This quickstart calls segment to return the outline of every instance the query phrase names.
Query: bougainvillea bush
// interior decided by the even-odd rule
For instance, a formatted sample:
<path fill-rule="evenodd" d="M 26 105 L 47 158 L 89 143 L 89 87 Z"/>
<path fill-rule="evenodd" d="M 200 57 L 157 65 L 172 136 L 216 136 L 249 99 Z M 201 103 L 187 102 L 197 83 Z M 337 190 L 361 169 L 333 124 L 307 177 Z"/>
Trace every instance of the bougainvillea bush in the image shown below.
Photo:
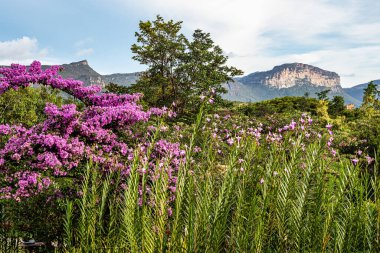
<path fill-rule="evenodd" d="M 62 78 L 59 74 L 60 66 L 54 66 L 42 71 L 40 62 L 36 61 L 28 67 L 21 65 L 13 64 L 8 68 L 0 68 L 0 95 L 11 89 L 15 90 L 24 89 L 34 84 L 50 87 L 65 92 L 81 102 L 84 106 L 84 110 L 79 110 L 75 104 L 68 104 L 60 106 L 51 103 L 47 103 L 44 110 L 46 120 L 31 127 L 27 127 L 23 125 L 0 125 L 0 139 L 2 144 L 0 148 L 0 199 L 21 202 L 18 206 L 25 210 L 28 205 L 30 211 L 46 205 L 59 210 L 55 199 L 76 198 L 81 196 L 79 189 L 82 179 L 84 165 L 90 162 L 105 176 L 111 172 L 118 172 L 123 180 L 128 177 L 133 160 L 136 155 L 145 162 L 139 165 L 140 174 L 147 174 L 148 181 L 154 180 L 156 164 L 164 161 L 172 165 L 165 171 L 169 176 L 168 192 L 174 196 L 174 192 L 176 180 L 176 171 L 185 153 L 179 149 L 179 144 L 171 143 L 164 140 L 156 140 L 151 144 L 154 132 L 142 129 L 139 133 L 130 129 L 135 126 L 149 121 L 153 117 L 173 116 L 171 111 L 165 108 L 152 108 L 146 111 L 137 103 L 143 94 L 132 94 L 118 95 L 110 93 L 102 93 L 100 86 L 86 86 L 80 81 Z M 125 187 L 125 183 L 120 179 L 119 187 Z M 32 223 L 28 214 L 24 219 Z M 35 195 L 44 196 L 45 200 L 41 204 L 42 198 Z M 150 184 L 145 184 L 148 192 Z M 19 212 L 12 209 L 15 216 Z"/>
<path fill-rule="evenodd" d="M 134 135 L 130 131 L 131 126 L 139 122 L 146 122 L 153 115 L 164 115 L 168 110 L 155 108 L 145 111 L 137 103 L 142 94 L 125 95 L 107 94 L 101 93 L 101 86 L 91 86 L 85 87 L 81 81 L 65 79 L 58 75 L 59 67 L 55 66 L 42 71 L 40 62 L 34 61 L 29 68 L 22 65 L 12 64 L 10 68 L 0 68 L 0 94 L 9 89 L 20 89 L 34 84 L 47 85 L 65 92 L 82 101 L 86 106 L 83 111 L 78 111 L 75 104 L 70 104 L 59 107 L 53 104 L 47 104 L 45 108 L 46 120 L 42 123 L 27 129 L 20 125 L 0 125 L 0 134 L 9 138 L 0 151 L 0 160 L 2 183 L 0 198 L 12 198 L 19 201 L 24 197 L 29 197 L 48 188 L 55 178 L 68 176 L 76 173 L 76 169 L 82 162 L 91 160 L 103 171 L 120 170 L 122 175 L 128 175 L 129 171 L 128 161 L 132 160 L 134 155 L 133 148 L 119 138 L 119 133 Z M 175 160 L 181 156 L 178 146 L 161 140 L 155 147 L 151 157 L 158 158 L 159 153 L 162 157 L 171 152 Z M 140 151 L 144 152 L 146 144 L 142 142 Z"/>

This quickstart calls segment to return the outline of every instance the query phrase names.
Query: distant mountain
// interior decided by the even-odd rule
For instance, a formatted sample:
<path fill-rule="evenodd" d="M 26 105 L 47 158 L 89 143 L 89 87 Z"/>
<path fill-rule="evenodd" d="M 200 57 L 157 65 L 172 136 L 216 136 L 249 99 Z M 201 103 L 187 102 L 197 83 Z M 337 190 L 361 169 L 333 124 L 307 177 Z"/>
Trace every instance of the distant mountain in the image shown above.
<path fill-rule="evenodd" d="M 92 84 L 101 85 L 103 88 L 107 84 L 111 82 L 119 84 L 119 85 L 128 86 L 136 82 L 140 73 L 130 73 L 120 74 L 102 75 L 97 72 L 89 66 L 87 60 L 82 60 L 82 61 L 70 63 L 61 65 L 63 67 L 63 71 L 60 72 L 60 75 L 65 78 L 70 78 L 84 82 L 85 85 L 94 85 Z M 51 66 L 48 65 L 43 65 L 42 68 L 45 69 Z"/>
<path fill-rule="evenodd" d="M 368 84 L 363 84 L 348 88 L 343 89 L 340 84 L 340 78 L 338 74 L 334 72 L 324 70 L 314 66 L 300 63 L 290 63 L 276 66 L 272 70 L 261 72 L 255 72 L 242 77 L 236 78 L 232 81 L 223 85 L 227 89 L 228 93 L 223 95 L 224 98 L 232 101 L 253 102 L 287 96 L 304 96 L 306 92 L 311 97 L 316 97 L 316 93 L 328 89 L 332 89 L 328 96 L 332 97 L 338 95 L 344 97 L 346 103 L 352 103 L 358 106 L 361 105 L 363 90 Z M 85 85 L 96 84 L 103 87 L 110 82 L 125 86 L 129 86 L 137 81 L 142 72 L 130 73 L 119 73 L 107 75 L 102 75 L 91 68 L 86 60 L 62 65 L 63 70 L 60 74 L 64 77 L 83 81 Z M 380 84 L 380 80 L 376 80 L 375 83 Z M 46 65 L 42 68 L 50 67 Z"/>
<path fill-rule="evenodd" d="M 368 82 L 366 83 L 361 84 L 348 88 L 344 88 L 345 93 L 349 94 L 351 96 L 360 101 L 363 101 L 363 97 L 364 89 L 367 88 L 368 84 Z M 373 82 L 378 85 L 380 85 L 380 80 L 374 80 Z M 378 88 L 379 90 L 379 87 Z"/>
<path fill-rule="evenodd" d="M 70 63 L 71 64 L 66 64 L 60 65 L 63 67 L 63 71 L 60 72 L 60 75 L 65 78 L 70 78 L 84 82 L 86 85 L 95 84 L 100 85 L 103 87 L 107 84 L 102 75 L 97 72 L 90 67 L 87 61 L 88 60 L 82 60 L 82 61 Z M 45 69 L 51 66 L 47 65 L 43 65 L 42 68 Z"/>
<path fill-rule="evenodd" d="M 225 84 L 225 88 L 227 88 L 228 92 L 224 97 L 230 100 L 253 102 L 270 99 L 277 97 L 292 96 L 304 96 L 306 92 L 311 97 L 316 97 L 316 93 L 330 88 L 331 92 L 329 94 L 330 97 L 339 95 L 344 97 L 346 103 L 361 104 L 358 100 L 346 93 L 344 91 L 340 84 L 340 78 L 337 73 L 324 70 L 310 65 L 299 63 L 291 63 L 274 67 L 272 70 L 261 72 L 255 72 L 246 76 L 234 79 L 236 81 Z"/>
<path fill-rule="evenodd" d="M 340 78 L 338 74 L 334 72 L 327 71 L 310 65 L 299 63 L 293 63 L 291 64 L 284 64 L 279 66 L 275 66 L 272 70 L 263 72 L 257 72 L 253 73 L 239 79 L 239 81 L 244 84 L 252 86 L 259 85 L 264 85 L 273 88 L 281 89 L 294 87 L 295 86 L 300 86 L 307 85 L 317 87 L 327 87 L 333 90 L 340 90 Z"/>
<path fill-rule="evenodd" d="M 124 86 L 129 86 L 132 84 L 136 83 L 140 75 L 140 72 L 135 72 L 137 73 L 119 73 L 108 75 L 103 75 L 103 79 L 107 82 L 105 83 L 110 83 L 110 82 L 118 84 Z"/>

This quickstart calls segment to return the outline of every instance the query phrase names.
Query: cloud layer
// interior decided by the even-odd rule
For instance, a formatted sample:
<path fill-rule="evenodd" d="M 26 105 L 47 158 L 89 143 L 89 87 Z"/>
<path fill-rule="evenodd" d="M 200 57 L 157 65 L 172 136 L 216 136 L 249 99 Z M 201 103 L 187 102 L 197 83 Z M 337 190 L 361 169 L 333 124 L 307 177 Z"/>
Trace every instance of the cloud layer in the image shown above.
<path fill-rule="evenodd" d="M 195 0 L 191 1 L 179 0 L 139 0 L 139 8 L 145 8 L 147 15 L 154 19 L 154 14 L 162 14 L 166 19 L 184 20 L 183 26 L 188 32 L 198 28 L 210 32 L 215 41 L 230 55 L 230 63 L 242 69 L 247 73 L 260 70 L 265 70 L 286 62 L 300 62 L 311 64 L 337 72 L 342 76 L 342 85 L 348 86 L 369 80 L 380 78 L 380 58 L 379 54 L 380 36 L 380 23 L 378 18 L 380 14 L 380 1 L 364 0 L 249 0 Z M 133 7 L 138 8 L 129 0 L 115 0 L 117 4 L 123 5 L 127 8 Z"/>

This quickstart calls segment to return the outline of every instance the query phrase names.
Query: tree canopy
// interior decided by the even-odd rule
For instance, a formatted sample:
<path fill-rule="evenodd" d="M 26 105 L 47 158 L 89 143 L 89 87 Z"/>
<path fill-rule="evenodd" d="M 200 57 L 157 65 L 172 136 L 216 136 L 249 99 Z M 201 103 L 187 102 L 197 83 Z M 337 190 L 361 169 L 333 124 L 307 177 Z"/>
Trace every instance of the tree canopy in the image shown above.
<path fill-rule="evenodd" d="M 228 57 L 223 54 L 223 50 L 213 42 L 209 33 L 206 33 L 198 29 L 194 31 L 191 41 L 180 32 L 182 22 L 176 22 L 172 20 L 166 21 L 159 15 L 155 21 L 141 21 L 139 25 L 139 32 L 136 32 L 137 43 L 132 45 L 131 49 L 134 54 L 133 59 L 138 61 L 142 64 L 147 65 L 148 69 L 141 75 L 137 83 L 129 89 L 133 92 L 140 92 L 144 93 L 144 99 L 149 105 L 158 106 L 169 106 L 174 105 L 178 112 L 188 112 L 195 111 L 200 104 L 200 96 L 205 95 L 209 92 L 213 93 L 215 102 L 219 102 L 221 99 L 220 94 L 227 92 L 221 84 L 232 80 L 233 76 L 244 74 L 241 70 L 226 65 Z"/>

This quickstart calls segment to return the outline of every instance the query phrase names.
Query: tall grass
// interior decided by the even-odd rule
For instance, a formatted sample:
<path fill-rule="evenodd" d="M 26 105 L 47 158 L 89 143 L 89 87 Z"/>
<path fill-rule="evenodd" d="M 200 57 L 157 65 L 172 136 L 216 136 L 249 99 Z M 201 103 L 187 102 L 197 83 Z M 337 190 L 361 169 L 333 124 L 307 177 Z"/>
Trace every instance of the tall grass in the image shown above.
<path fill-rule="evenodd" d="M 233 146 L 225 159 L 220 159 L 214 149 L 212 138 L 202 138 L 202 154 L 197 154 L 199 163 L 191 163 L 194 156 L 192 151 L 202 120 L 202 111 L 194 127 L 192 136 L 188 145 L 185 162 L 181 164 L 178 175 L 175 203 L 168 201 L 168 178 L 164 172 L 169 163 L 157 167 L 158 179 L 150 184 L 154 199 L 154 204 L 148 204 L 143 194 L 142 205 L 139 205 L 139 184 L 144 189 L 147 182 L 146 176 L 139 173 L 138 168 L 145 165 L 136 154 L 130 175 L 126 182 L 127 188 L 122 191 L 113 188 L 110 182 L 120 180 L 118 173 L 110 174 L 101 184 L 97 169 L 89 165 L 86 171 L 82 189 L 83 195 L 79 201 L 68 203 L 65 224 L 66 238 L 65 243 L 67 251 L 74 252 L 274 252 L 380 252 L 380 215 L 378 165 L 377 158 L 374 172 L 354 165 L 349 160 L 342 157 L 331 158 L 325 157 L 325 142 L 317 140 L 304 146 L 305 137 L 301 134 L 294 141 L 285 136 L 284 145 L 269 145 L 257 142 L 254 138 L 247 136 Z M 173 211 L 172 216 L 167 212 L 171 207 Z"/>
<path fill-rule="evenodd" d="M 10 252 L 8 253 L 14 252 L 18 252 L 19 237 L 17 231 L 12 230 L 14 229 L 10 229 L 8 228 L 12 226 L 10 222 L 7 218 L 5 206 L 3 203 L 0 203 L 0 252 Z"/>

